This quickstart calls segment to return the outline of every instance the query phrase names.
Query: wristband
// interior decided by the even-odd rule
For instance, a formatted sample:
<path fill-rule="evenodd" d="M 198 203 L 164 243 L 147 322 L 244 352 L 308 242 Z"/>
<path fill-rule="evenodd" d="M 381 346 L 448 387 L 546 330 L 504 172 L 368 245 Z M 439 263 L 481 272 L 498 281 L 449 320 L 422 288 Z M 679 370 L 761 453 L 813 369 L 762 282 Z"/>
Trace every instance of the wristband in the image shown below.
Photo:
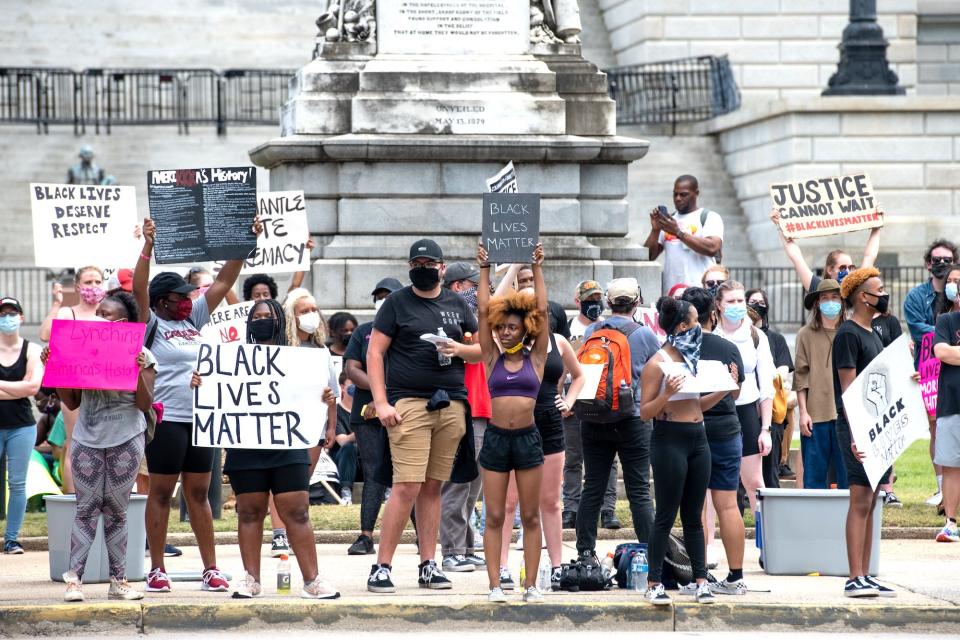
<path fill-rule="evenodd" d="M 148 262 L 150 261 L 150 257 L 143 253 L 141 253 L 140 256 L 140 258 Z"/>

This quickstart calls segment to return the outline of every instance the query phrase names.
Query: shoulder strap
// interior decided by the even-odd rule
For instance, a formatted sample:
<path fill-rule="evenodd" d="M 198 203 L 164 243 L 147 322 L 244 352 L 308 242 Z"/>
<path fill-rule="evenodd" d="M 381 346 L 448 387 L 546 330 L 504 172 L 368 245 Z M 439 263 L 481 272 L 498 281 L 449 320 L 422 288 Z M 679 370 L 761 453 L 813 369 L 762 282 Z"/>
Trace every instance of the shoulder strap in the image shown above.
<path fill-rule="evenodd" d="M 23 337 L 23 342 L 21 351 L 17 361 L 21 360 L 26 361 L 28 352 L 29 344 L 29 340 Z"/>
<path fill-rule="evenodd" d="M 70 307 L 70 311 L 72 316 L 72 318 L 75 322 L 76 318 L 76 315 L 74 307 Z"/>
<path fill-rule="evenodd" d="M 634 321 L 631 321 L 616 329 L 625 335 L 624 336 L 628 338 L 636 331 L 642 326 Z"/>
<path fill-rule="evenodd" d="M 154 315 L 155 321 L 146 338 L 144 343 L 144 347 L 151 350 L 158 329 L 159 321 Z"/>
<path fill-rule="evenodd" d="M 700 220 L 701 228 L 705 226 L 708 216 L 711 211 L 705 208 L 702 208 L 700 216 Z"/>
<path fill-rule="evenodd" d="M 751 334 L 752 341 L 755 349 L 758 349 L 760 341 L 758 333 L 756 327 L 751 324 L 750 326 Z"/>

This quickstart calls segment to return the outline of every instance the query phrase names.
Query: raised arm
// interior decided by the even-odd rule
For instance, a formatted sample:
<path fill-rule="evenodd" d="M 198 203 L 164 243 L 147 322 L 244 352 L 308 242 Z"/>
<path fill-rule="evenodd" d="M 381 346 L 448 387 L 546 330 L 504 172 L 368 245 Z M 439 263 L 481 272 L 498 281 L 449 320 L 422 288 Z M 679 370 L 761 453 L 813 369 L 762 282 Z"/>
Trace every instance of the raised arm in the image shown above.
<path fill-rule="evenodd" d="M 542 243 L 538 243 L 532 255 L 532 269 L 534 277 L 534 285 L 537 309 L 543 321 L 539 335 L 535 336 L 535 342 L 531 354 L 534 365 L 542 379 L 542 372 L 546 361 L 549 344 L 549 337 L 550 331 L 548 298 L 542 268 L 542 264 L 544 260 L 544 253 Z"/>
<path fill-rule="evenodd" d="M 512 287 L 520 270 L 523 265 L 520 263 L 513 263 L 510 266 L 504 276 L 500 279 L 493 296 L 499 296 L 504 295 L 507 290 Z"/>
<path fill-rule="evenodd" d="M 293 290 L 301 287 L 306 275 L 307 271 L 299 271 L 294 273 L 291 279 L 291 283 L 288 289 L 288 293 Z M 308 233 L 308 238 L 305 246 L 306 246 L 307 251 L 311 251 L 315 247 L 315 243 Z"/>
<path fill-rule="evenodd" d="M 139 321 L 144 323 L 148 322 L 150 315 L 149 296 L 150 258 L 153 250 L 156 231 L 155 223 L 149 217 L 144 220 L 142 233 L 144 240 L 143 248 L 135 266 L 132 283 L 133 293 L 139 308 Z"/>
<path fill-rule="evenodd" d="M 232 259 L 224 262 L 223 266 L 214 281 L 207 290 L 204 295 L 206 300 L 208 309 L 211 311 L 217 307 L 231 291 L 239 276 L 244 264 L 244 259 Z M 252 230 L 256 235 L 260 235 L 264 227 L 258 218 L 254 220 Z M 235 294 L 232 299 L 236 300 Z M 233 304 L 236 302 L 229 302 Z"/>
<path fill-rule="evenodd" d="M 62 286 L 60 282 L 55 282 L 52 286 L 52 304 L 49 312 L 42 322 L 39 335 L 41 341 L 45 342 L 49 342 L 52 325 L 52 321 L 58 317 L 61 310 L 63 301 Z"/>
<path fill-rule="evenodd" d="M 770 211 L 770 218 L 775 226 L 785 253 L 792 264 L 799 277 L 804 290 L 809 291 L 814 273 L 805 260 L 799 247 L 794 240 L 786 237 L 781 230 L 779 223 L 779 211 L 775 208 Z"/>
<path fill-rule="evenodd" d="M 488 377 L 495 363 L 500 354 L 499 348 L 495 342 L 489 327 L 488 314 L 490 298 L 490 266 L 487 252 L 481 242 L 478 246 L 477 260 L 480 271 L 480 279 L 477 291 L 478 313 L 478 337 L 482 355 L 482 360 L 486 366 L 486 370 Z"/>
<path fill-rule="evenodd" d="M 874 266 L 878 257 L 880 248 L 880 238 L 882 227 L 876 227 L 871 230 L 865 247 L 863 259 L 861 264 L 861 268 L 868 268 Z M 882 217 L 886 214 L 881 207 L 877 207 L 877 213 Z"/>

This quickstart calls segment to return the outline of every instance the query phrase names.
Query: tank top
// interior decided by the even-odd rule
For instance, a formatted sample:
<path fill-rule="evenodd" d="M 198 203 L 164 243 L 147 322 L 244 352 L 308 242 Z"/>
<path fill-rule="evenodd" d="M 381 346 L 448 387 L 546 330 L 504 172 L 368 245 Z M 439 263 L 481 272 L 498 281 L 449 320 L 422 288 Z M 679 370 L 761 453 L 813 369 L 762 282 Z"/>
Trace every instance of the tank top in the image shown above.
<path fill-rule="evenodd" d="M 14 400 L 0 400 L 0 429 L 9 429 L 29 426 L 36 423 L 32 410 L 30 398 L 22 398 Z M 19 382 L 24 380 L 27 372 L 27 357 L 29 341 L 23 338 L 22 349 L 16 361 L 10 366 L 0 365 L 0 380 L 7 382 Z"/>
<path fill-rule="evenodd" d="M 506 369 L 503 354 L 498 358 L 488 379 L 488 386 L 491 398 L 513 396 L 537 399 L 541 384 L 528 353 L 524 353 L 522 368 L 516 372 L 511 372 Z"/>
<path fill-rule="evenodd" d="M 537 399 L 537 404 L 553 406 L 558 392 L 558 383 L 563 374 L 564 368 L 562 357 L 556 343 L 554 334 L 551 332 L 549 336 L 551 349 L 547 355 L 545 363 L 542 381 Z"/>

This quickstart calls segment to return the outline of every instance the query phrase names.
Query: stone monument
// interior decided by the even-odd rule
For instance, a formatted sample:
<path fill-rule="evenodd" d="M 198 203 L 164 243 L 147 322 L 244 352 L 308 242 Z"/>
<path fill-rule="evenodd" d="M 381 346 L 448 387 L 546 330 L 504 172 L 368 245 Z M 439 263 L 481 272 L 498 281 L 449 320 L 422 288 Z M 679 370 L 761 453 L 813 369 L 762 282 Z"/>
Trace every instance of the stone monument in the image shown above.
<path fill-rule="evenodd" d="M 541 194 L 541 237 L 548 254 L 546 275 L 552 298 L 571 304 L 577 280 L 591 277 L 602 282 L 625 275 L 638 277 L 649 302 L 659 293 L 659 266 L 645 261 L 646 249 L 628 245 L 627 165 L 646 154 L 648 142 L 616 136 L 615 105 L 607 94 L 606 76 L 580 55 L 577 0 L 380 0 L 333 0 L 319 20 L 314 59 L 291 80 L 290 98 L 281 111 L 281 136 L 250 150 L 252 161 L 270 170 L 270 190 L 304 189 L 311 232 L 316 240 L 313 288 L 323 308 L 372 309 L 371 289 L 384 275 L 405 279 L 407 250 L 414 240 L 425 235 L 437 239 L 449 261 L 473 258 L 481 229 L 481 197 L 487 179 L 513 160 L 521 191 Z"/>

